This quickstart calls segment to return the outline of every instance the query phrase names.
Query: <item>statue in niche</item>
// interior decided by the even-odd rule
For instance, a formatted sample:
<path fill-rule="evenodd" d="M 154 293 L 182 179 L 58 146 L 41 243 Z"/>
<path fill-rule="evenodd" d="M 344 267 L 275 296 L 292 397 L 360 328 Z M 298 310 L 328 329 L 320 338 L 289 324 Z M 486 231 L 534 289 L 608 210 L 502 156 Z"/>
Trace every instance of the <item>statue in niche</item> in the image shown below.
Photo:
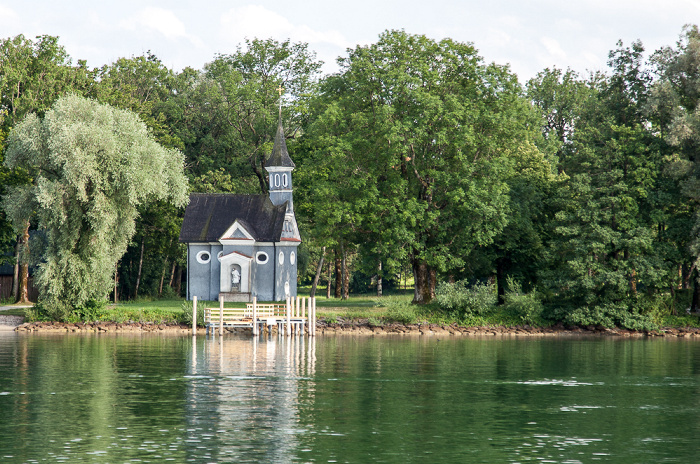
<path fill-rule="evenodd" d="M 240 292 L 241 286 L 241 274 L 239 265 L 233 265 L 231 272 L 231 292 Z"/>

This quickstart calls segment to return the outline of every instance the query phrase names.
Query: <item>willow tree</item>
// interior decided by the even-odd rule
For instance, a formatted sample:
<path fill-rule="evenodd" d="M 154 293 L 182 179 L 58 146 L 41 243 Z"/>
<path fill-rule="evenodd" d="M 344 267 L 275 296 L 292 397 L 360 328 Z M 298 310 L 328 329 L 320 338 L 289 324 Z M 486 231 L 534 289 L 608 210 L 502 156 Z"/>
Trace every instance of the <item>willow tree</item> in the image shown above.
<path fill-rule="evenodd" d="M 5 162 L 9 168 L 22 167 L 32 175 L 33 183 L 12 189 L 2 202 L 8 216 L 16 227 L 26 221 L 29 214 L 35 215 L 39 228 L 45 232 L 46 245 L 37 278 L 41 301 L 58 308 L 78 308 L 92 301 L 102 300 L 109 292 L 116 263 L 124 253 L 134 233 L 138 207 L 148 201 L 168 200 L 177 205 L 184 205 L 187 197 L 187 181 L 184 175 L 184 157 L 179 151 L 164 148 L 155 142 L 144 124 L 135 114 L 73 95 L 69 95 L 58 100 L 42 119 L 31 113 L 9 134 Z"/>

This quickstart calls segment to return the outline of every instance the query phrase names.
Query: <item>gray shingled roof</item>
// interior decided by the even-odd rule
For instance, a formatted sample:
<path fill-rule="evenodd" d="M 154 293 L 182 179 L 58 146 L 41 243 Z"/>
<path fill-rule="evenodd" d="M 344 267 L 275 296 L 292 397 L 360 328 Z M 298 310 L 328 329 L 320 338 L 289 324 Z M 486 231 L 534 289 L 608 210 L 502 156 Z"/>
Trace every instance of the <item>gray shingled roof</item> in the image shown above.
<path fill-rule="evenodd" d="M 288 153 L 287 147 L 281 120 L 280 118 L 274 143 L 273 150 L 271 154 L 265 163 L 266 167 L 276 166 L 283 167 L 290 167 L 294 168 L 295 166 Z"/>
<path fill-rule="evenodd" d="M 286 203 L 278 206 L 274 206 L 267 195 L 208 194 L 194 193 L 190 195 L 190 201 L 186 209 L 179 239 L 180 242 L 213 242 L 218 240 L 237 219 L 255 238 L 257 242 L 276 242 L 280 241 L 286 209 Z"/>

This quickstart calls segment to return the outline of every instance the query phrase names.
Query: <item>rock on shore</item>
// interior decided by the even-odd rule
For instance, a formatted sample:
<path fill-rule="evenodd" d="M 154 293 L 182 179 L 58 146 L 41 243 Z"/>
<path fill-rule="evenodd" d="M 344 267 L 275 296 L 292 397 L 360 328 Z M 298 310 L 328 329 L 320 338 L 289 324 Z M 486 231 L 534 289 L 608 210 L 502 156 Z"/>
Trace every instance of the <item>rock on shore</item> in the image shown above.
<path fill-rule="evenodd" d="M 317 323 L 317 334 L 322 335 L 344 334 L 355 335 L 405 335 L 448 336 L 570 336 L 595 335 L 629 337 L 700 337 L 700 328 L 664 328 L 657 331 L 633 331 L 622 329 L 608 329 L 601 327 L 566 327 L 562 326 L 542 327 L 521 326 L 511 327 L 459 327 L 455 325 L 423 324 L 406 324 L 392 323 L 379 326 L 370 325 L 367 320 L 358 320 L 329 323 L 322 320 Z M 78 323 L 44 322 L 34 322 L 19 325 L 14 329 L 19 332 L 42 332 L 65 333 L 87 332 L 100 333 L 170 333 L 191 334 L 191 326 L 180 324 L 149 323 L 133 322 L 124 323 L 108 322 Z M 250 332 L 250 329 L 227 329 L 227 332 Z M 205 334 L 205 328 L 198 328 L 198 333 Z"/>

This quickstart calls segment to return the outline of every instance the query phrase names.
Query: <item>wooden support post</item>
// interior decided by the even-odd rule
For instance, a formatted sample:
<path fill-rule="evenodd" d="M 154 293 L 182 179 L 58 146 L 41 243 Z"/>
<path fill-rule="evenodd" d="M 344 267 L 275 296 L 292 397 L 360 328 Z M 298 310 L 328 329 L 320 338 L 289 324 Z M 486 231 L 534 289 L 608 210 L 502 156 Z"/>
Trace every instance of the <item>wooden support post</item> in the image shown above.
<path fill-rule="evenodd" d="M 313 334 L 315 337 L 316 333 L 317 311 L 316 304 L 316 297 L 314 297 L 313 300 Z"/>
<path fill-rule="evenodd" d="M 196 335 L 197 327 L 197 296 L 193 296 L 193 311 L 192 332 L 192 336 Z"/>
<path fill-rule="evenodd" d="M 302 303 L 301 310 L 301 314 L 302 322 L 306 317 L 306 298 L 302 298 L 301 303 Z M 302 324 L 302 329 L 301 334 L 303 337 L 304 333 L 304 323 L 303 321 Z M 308 319 L 305 324 L 308 325 Z"/>
<path fill-rule="evenodd" d="M 222 336 L 223 334 L 223 316 L 224 310 L 223 312 L 224 306 L 224 302 L 222 297 L 220 297 L 219 302 L 220 302 L 219 309 L 219 335 Z"/>
<path fill-rule="evenodd" d="M 252 332 L 254 336 L 258 336 L 258 327 L 259 329 L 257 318 L 257 297 L 253 296 L 252 317 L 253 325 Z"/>

